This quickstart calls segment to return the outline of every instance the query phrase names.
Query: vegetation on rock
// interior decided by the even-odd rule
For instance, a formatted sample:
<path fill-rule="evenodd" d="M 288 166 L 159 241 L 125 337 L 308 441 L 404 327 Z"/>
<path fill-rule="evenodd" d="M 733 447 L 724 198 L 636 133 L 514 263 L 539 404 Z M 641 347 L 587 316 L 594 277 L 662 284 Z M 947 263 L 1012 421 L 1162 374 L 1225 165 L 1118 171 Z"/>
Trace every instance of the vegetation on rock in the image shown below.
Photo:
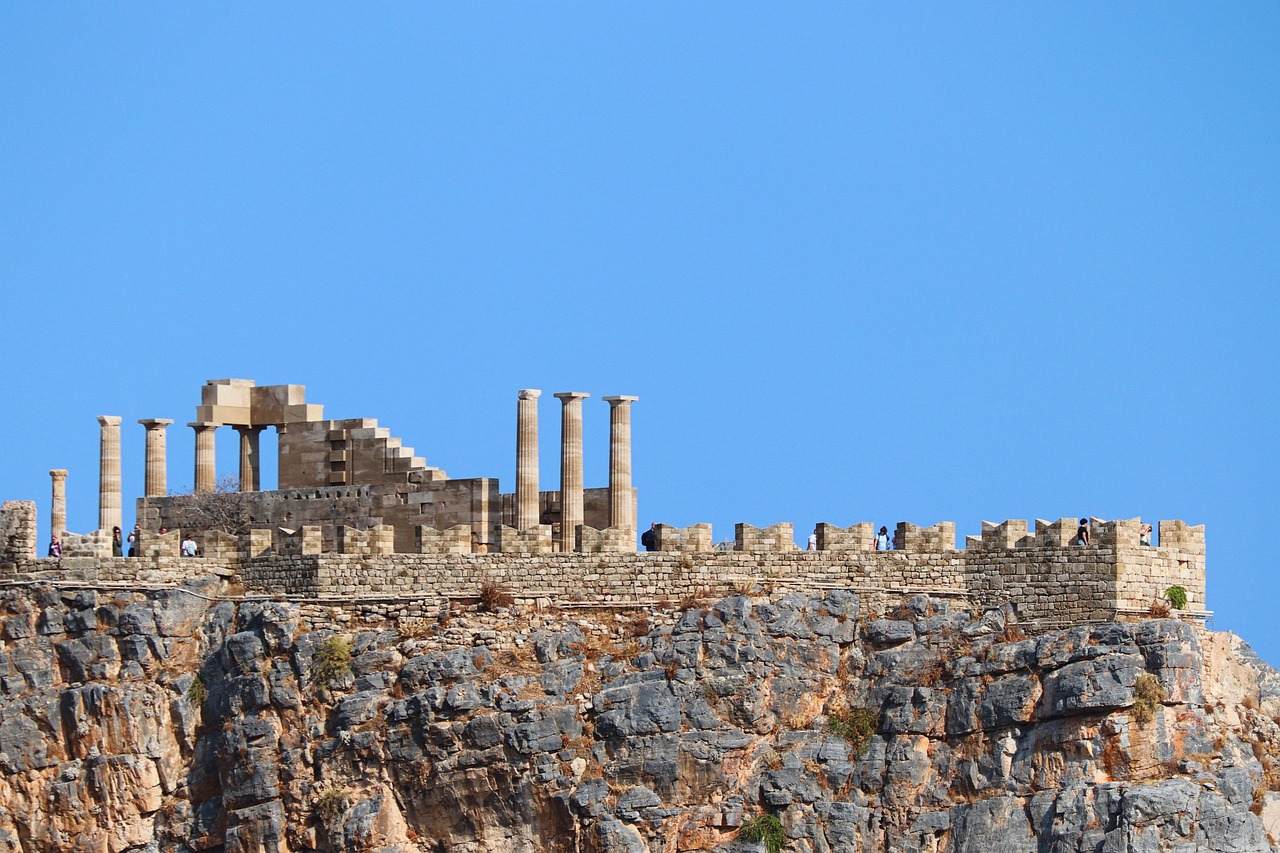
<path fill-rule="evenodd" d="M 742 826 L 739 834 L 744 840 L 763 842 L 769 853 L 780 853 L 785 843 L 785 831 L 779 818 L 771 814 L 761 814 Z"/>
<path fill-rule="evenodd" d="M 870 710 L 862 708 L 832 710 L 828 715 L 828 728 L 830 732 L 843 738 L 849 743 L 853 754 L 859 756 L 864 753 L 876 731 L 877 715 Z"/>
<path fill-rule="evenodd" d="M 351 647 L 348 639 L 339 635 L 333 635 L 325 640 L 318 648 L 313 659 L 312 682 L 319 688 L 328 688 L 338 683 L 351 673 Z"/>
<path fill-rule="evenodd" d="M 1165 700 L 1165 693 L 1158 680 L 1155 676 L 1149 673 L 1138 674 L 1135 684 L 1135 700 L 1132 713 L 1135 721 L 1140 725 L 1144 727 L 1154 719 L 1155 709 Z"/>

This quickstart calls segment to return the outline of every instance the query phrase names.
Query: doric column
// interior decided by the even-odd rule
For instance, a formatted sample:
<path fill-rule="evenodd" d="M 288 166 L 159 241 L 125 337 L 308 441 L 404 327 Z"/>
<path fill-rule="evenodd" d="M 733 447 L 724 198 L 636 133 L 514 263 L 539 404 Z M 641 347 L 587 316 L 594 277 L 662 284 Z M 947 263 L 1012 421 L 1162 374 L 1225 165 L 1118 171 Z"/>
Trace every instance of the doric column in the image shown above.
<path fill-rule="evenodd" d="M 187 423 L 195 432 L 194 491 L 198 493 L 210 493 L 216 490 L 216 453 L 215 433 L 218 423 L 198 421 Z"/>
<path fill-rule="evenodd" d="M 517 416 L 517 473 L 515 497 L 515 529 L 524 530 L 538 525 L 540 521 L 539 498 L 538 401 L 542 391 L 536 389 L 521 389 L 518 393 Z"/>
<path fill-rule="evenodd" d="M 576 528 L 584 522 L 583 489 L 582 423 L 582 400 L 591 395 L 585 392 L 560 392 L 553 395 L 562 401 L 560 486 L 561 518 L 560 541 L 561 551 L 574 551 L 576 546 Z"/>
<path fill-rule="evenodd" d="M 100 427 L 100 471 L 99 516 L 98 529 L 110 531 L 114 527 L 119 527 L 122 523 L 122 506 L 120 460 L 120 426 L 122 419 L 118 416 L 98 416 Z"/>
<path fill-rule="evenodd" d="M 141 419 L 137 422 L 145 427 L 145 462 L 144 495 L 148 497 L 155 496 L 165 496 L 167 492 L 167 449 L 166 428 L 174 422 L 170 419 Z"/>
<path fill-rule="evenodd" d="M 236 431 L 240 434 L 240 464 L 239 471 L 241 492 L 257 492 L 260 488 L 260 437 L 263 427 L 259 426 L 235 426 Z"/>
<path fill-rule="evenodd" d="M 64 469 L 50 469 L 52 491 L 51 496 L 51 535 L 61 541 L 65 533 L 67 524 L 66 513 L 66 494 L 65 487 L 68 471 Z"/>
<path fill-rule="evenodd" d="M 631 420 L 631 404 L 640 398 L 622 395 L 603 398 L 610 406 L 609 490 L 610 494 L 610 527 L 634 530 L 636 525 L 632 481 Z"/>

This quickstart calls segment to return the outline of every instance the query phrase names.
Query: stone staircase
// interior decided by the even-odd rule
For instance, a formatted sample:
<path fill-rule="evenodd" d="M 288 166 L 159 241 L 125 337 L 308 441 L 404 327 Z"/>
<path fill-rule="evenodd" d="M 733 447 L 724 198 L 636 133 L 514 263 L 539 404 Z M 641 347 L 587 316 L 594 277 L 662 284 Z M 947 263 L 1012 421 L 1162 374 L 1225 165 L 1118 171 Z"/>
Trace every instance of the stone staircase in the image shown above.
<path fill-rule="evenodd" d="M 412 447 L 405 446 L 402 439 L 393 435 L 388 427 L 379 426 L 375 418 L 333 421 L 327 436 L 329 443 L 329 485 L 341 485 L 357 482 L 363 483 L 424 482 L 447 479 L 447 475 L 441 469 L 428 466 L 424 457 L 416 455 Z"/>

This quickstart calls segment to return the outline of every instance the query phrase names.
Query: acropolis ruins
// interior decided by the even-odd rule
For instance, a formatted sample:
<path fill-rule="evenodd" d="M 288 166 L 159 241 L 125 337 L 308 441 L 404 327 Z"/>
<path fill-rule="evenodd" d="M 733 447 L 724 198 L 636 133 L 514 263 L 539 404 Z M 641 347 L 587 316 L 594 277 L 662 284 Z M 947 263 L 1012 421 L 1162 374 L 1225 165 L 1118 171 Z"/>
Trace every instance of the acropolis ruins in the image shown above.
<path fill-rule="evenodd" d="M 99 514 L 92 531 L 69 533 L 66 505 L 67 469 L 51 468 L 50 529 L 62 546 L 61 560 L 37 559 L 35 502 L 4 503 L 0 560 L 4 574 L 26 577 L 53 572 L 95 581 L 170 582 L 211 570 L 239 580 L 251 592 L 331 599 L 404 602 L 472 593 L 483 583 L 503 583 L 518 597 L 547 601 L 649 604 L 748 583 L 809 586 L 839 583 L 874 598 L 918 591 L 957 597 L 977 605 L 1012 601 L 1022 619 L 1047 623 L 1143 615 L 1171 584 L 1185 588 L 1189 600 L 1182 616 L 1204 621 L 1204 526 L 1159 521 L 1157 546 L 1142 543 L 1140 519 L 1094 521 L 1088 546 L 1074 543 L 1077 519 L 987 522 L 958 549 L 954 522 L 895 525 L 893 550 L 876 551 L 873 524 L 815 524 L 813 551 L 796 549 L 793 524 L 736 525 L 732 548 L 717 547 L 709 524 L 655 525 L 654 551 L 637 553 L 637 490 L 632 481 L 632 408 L 637 396 L 604 396 L 610 415 L 608 484 L 588 489 L 583 476 L 584 391 L 560 391 L 560 489 L 539 488 L 539 389 L 521 389 L 516 396 L 516 484 L 506 493 L 495 476 L 452 480 L 372 418 L 328 419 L 300 385 L 260 386 L 245 378 L 206 381 L 189 427 L 195 431 L 194 492 L 168 495 L 167 418 L 140 418 L 145 434 L 145 494 L 137 499 L 138 557 L 112 557 L 111 529 L 122 521 L 120 416 L 99 416 Z M 217 491 L 214 434 L 222 426 L 239 434 L 239 492 Z M 278 432 L 278 488 L 261 491 L 261 432 L 271 426 Z M 198 558 L 179 558 L 180 541 L 189 537 L 198 544 Z"/>

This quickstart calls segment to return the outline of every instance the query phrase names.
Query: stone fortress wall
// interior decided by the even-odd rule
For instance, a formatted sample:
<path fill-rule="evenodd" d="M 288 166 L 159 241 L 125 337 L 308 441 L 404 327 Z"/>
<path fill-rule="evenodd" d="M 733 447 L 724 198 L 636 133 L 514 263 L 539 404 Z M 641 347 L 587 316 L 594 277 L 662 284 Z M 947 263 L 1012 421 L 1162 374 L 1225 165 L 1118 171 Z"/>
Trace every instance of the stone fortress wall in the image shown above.
<path fill-rule="evenodd" d="M 52 469 L 51 529 L 62 544 L 62 561 L 37 560 L 35 505 L 9 501 L 0 512 L 0 580 L 53 572 L 92 583 L 172 583 L 210 571 L 241 582 L 249 593 L 347 601 L 372 598 L 403 600 L 474 595 L 484 583 L 500 583 L 516 596 L 562 603 L 637 605 L 715 594 L 756 585 L 854 588 L 873 601 L 919 592 L 956 596 L 980 607 L 1012 602 L 1023 620 L 1051 622 L 1087 621 L 1143 614 L 1175 583 L 1188 591 L 1187 617 L 1206 617 L 1204 527 L 1160 521 L 1158 547 L 1140 544 L 1141 520 L 1095 521 L 1089 547 L 1074 545 L 1077 519 L 987 522 L 958 549 L 954 522 L 896 525 L 893 551 L 876 551 L 873 524 L 816 525 L 816 551 L 796 551 L 793 524 L 737 525 L 731 551 L 715 545 L 710 524 L 655 526 L 655 553 L 636 554 L 636 492 L 631 479 L 631 408 L 636 396 L 604 397 L 610 408 L 609 485 L 588 490 L 582 479 L 583 392 L 562 392 L 560 490 L 539 490 L 537 406 L 541 391 L 523 388 L 517 396 L 517 478 L 514 492 L 503 494 L 496 478 L 451 479 L 372 419 L 328 420 L 298 385 L 258 386 L 248 379 L 207 381 L 196 413 L 195 490 L 192 495 L 167 495 L 166 429 L 170 419 L 146 419 L 146 495 L 138 500 L 138 558 L 112 558 L 110 530 L 121 517 L 119 416 L 100 416 L 99 526 L 86 534 L 67 532 L 64 469 Z M 222 494 L 214 481 L 214 430 L 226 424 L 240 434 L 240 491 Z M 280 432 L 279 489 L 261 491 L 259 435 L 268 426 Z M 179 558 L 183 535 L 196 539 L 201 558 Z"/>
<path fill-rule="evenodd" d="M 503 551 L 476 554 L 468 525 L 441 531 L 419 525 L 412 553 L 399 552 L 390 524 L 367 529 L 340 526 L 333 549 L 325 546 L 317 525 L 293 532 L 259 528 L 240 538 L 214 532 L 201 535 L 201 558 L 178 557 L 179 531 L 143 535 L 141 558 L 112 558 L 108 537 L 85 537 L 85 545 L 59 560 L 33 559 L 30 550 L 0 569 L 0 580 L 56 570 L 64 576 L 97 583 L 174 583 L 212 572 L 241 583 L 250 594 L 281 595 L 334 602 L 374 599 L 403 601 L 475 596 L 484 584 L 499 584 L 517 597 L 549 603 L 652 606 L 746 589 L 842 587 L 858 591 L 871 606 L 882 608 L 914 591 L 955 597 L 976 608 L 1011 603 L 1023 623 L 1062 624 L 1141 616 L 1175 583 L 1187 589 L 1188 603 L 1181 615 L 1200 622 L 1206 617 L 1204 527 L 1161 521 L 1159 546 L 1139 545 L 1139 519 L 1094 523 L 1091 546 L 1074 545 L 1075 519 L 1037 520 L 1030 533 L 1024 520 L 989 523 L 961 549 L 956 549 L 952 522 L 925 527 L 900 522 L 895 531 L 895 551 L 875 551 L 871 525 L 817 525 L 819 551 L 798 551 L 790 537 L 791 525 L 737 526 L 734 550 L 715 550 L 707 524 L 682 529 L 659 524 L 660 551 L 636 554 L 620 548 L 579 553 L 554 551 L 549 526 L 533 532 L 498 527 L 492 544 Z M 11 501 L 0 514 L 3 529 L 34 527 L 34 505 Z"/>

